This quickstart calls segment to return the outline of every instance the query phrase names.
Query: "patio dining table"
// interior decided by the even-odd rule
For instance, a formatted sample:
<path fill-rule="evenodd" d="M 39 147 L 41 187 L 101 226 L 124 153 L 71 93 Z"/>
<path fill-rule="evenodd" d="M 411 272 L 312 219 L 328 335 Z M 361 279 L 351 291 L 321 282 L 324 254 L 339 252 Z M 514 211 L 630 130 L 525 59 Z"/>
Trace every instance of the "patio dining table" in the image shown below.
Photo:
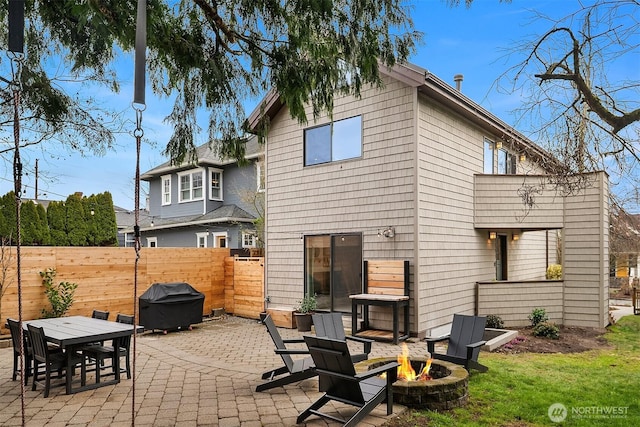
<path fill-rule="evenodd" d="M 32 320 L 23 322 L 24 328 L 29 324 L 43 328 L 47 341 L 58 345 L 66 351 L 71 352 L 84 345 L 95 342 L 113 340 L 113 347 L 118 348 L 120 339 L 132 335 L 136 331 L 142 331 L 143 327 L 81 316 L 64 317 Z M 68 358 L 65 381 L 66 389 L 66 394 L 71 394 L 100 387 L 116 384 L 120 382 L 120 357 L 114 357 L 114 376 L 112 380 L 93 383 L 78 387 L 72 387 L 72 378 L 73 366 L 71 366 L 71 358 Z"/>

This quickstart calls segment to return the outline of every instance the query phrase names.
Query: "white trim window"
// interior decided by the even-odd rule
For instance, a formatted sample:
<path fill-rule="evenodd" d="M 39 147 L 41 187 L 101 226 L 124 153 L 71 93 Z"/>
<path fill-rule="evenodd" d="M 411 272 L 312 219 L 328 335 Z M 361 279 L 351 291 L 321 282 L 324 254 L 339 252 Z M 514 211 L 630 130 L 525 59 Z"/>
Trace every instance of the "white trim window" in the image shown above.
<path fill-rule="evenodd" d="M 179 180 L 179 203 L 192 201 L 203 200 L 203 170 L 199 170 L 195 172 L 190 171 L 178 174 Z"/>
<path fill-rule="evenodd" d="M 171 175 L 165 175 L 161 177 L 162 198 L 161 203 L 163 205 L 170 205 L 171 203 Z"/>
<path fill-rule="evenodd" d="M 151 248 L 155 248 L 158 247 L 157 241 L 157 237 L 147 237 L 147 247 Z"/>
<path fill-rule="evenodd" d="M 197 243 L 196 241 L 196 246 L 199 248 L 207 248 L 208 246 L 208 237 L 209 233 L 207 232 L 198 232 L 200 233 L 196 233 Z"/>
<path fill-rule="evenodd" d="M 361 157 L 362 153 L 362 116 L 353 117 L 310 128 L 304 130 L 304 166 L 308 166 Z"/>
<path fill-rule="evenodd" d="M 213 238 L 213 247 L 216 248 L 226 248 L 228 245 L 228 237 L 226 232 L 212 232 L 211 234 Z"/>
<path fill-rule="evenodd" d="M 223 171 L 220 169 L 209 168 L 210 184 L 210 192 L 209 196 L 210 200 L 223 201 Z"/>
<path fill-rule="evenodd" d="M 256 246 L 256 237 L 254 233 L 248 232 L 243 232 L 242 235 L 242 247 L 245 248 L 255 248 Z"/>

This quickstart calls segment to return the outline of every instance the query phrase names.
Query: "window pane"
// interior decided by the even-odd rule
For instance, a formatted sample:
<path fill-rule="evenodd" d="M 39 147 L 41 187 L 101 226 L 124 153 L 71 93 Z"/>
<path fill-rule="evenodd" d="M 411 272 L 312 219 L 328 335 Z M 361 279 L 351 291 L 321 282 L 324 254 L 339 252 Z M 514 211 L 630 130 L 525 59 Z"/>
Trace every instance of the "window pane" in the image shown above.
<path fill-rule="evenodd" d="M 352 304 L 349 295 L 362 294 L 362 236 L 358 234 L 356 235 L 348 235 L 332 236 L 332 293 L 333 303 L 332 310 L 351 313 Z"/>
<path fill-rule="evenodd" d="M 171 202 L 171 182 L 170 178 L 165 178 L 162 180 L 162 184 L 163 188 L 162 191 L 163 193 L 162 204 L 170 204 Z"/>
<path fill-rule="evenodd" d="M 181 195 L 180 200 L 184 201 L 186 200 L 190 200 L 191 188 L 191 183 L 190 176 L 188 175 L 184 175 L 180 177 L 180 187 Z"/>
<path fill-rule="evenodd" d="M 361 116 L 351 118 L 334 122 L 333 126 L 332 149 L 332 161 L 361 157 L 362 153 L 362 125 Z"/>
<path fill-rule="evenodd" d="M 330 235 L 324 235 L 322 236 L 305 236 L 305 261 L 306 267 L 305 294 L 317 294 L 318 309 L 331 309 L 330 290 Z"/>
<path fill-rule="evenodd" d="M 507 172 L 507 154 L 506 150 L 502 149 L 501 148 L 498 152 L 498 174 L 506 174 Z"/>
<path fill-rule="evenodd" d="M 213 199 L 220 199 L 221 195 L 221 173 L 219 172 L 211 172 L 211 196 L 209 196 Z"/>
<path fill-rule="evenodd" d="M 197 199 L 202 198 L 203 192 L 203 186 L 202 173 L 195 173 L 193 174 L 192 175 L 192 185 L 193 199 Z"/>
<path fill-rule="evenodd" d="M 516 174 L 516 155 L 512 154 L 507 154 L 507 167 L 506 169 L 508 174 Z"/>
<path fill-rule="evenodd" d="M 493 154 L 494 156 L 493 148 L 493 144 L 491 141 L 485 140 L 484 145 L 484 174 L 493 174 Z"/>
<path fill-rule="evenodd" d="M 329 162 L 331 161 L 331 126 L 328 125 L 318 127 L 305 130 L 304 135 L 305 165 L 312 165 Z"/>

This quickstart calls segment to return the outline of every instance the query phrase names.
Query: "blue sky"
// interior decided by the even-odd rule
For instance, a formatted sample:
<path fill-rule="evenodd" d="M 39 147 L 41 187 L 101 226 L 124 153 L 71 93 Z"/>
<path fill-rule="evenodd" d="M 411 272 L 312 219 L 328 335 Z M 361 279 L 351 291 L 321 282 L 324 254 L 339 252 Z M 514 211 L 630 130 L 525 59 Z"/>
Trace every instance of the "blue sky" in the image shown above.
<path fill-rule="evenodd" d="M 543 33 L 550 28 L 550 24 L 532 20 L 533 9 L 553 17 L 563 17 L 577 9 L 580 3 L 576 0 L 514 0 L 510 3 L 502 3 L 497 0 L 475 0 L 470 9 L 463 6 L 449 8 L 442 0 L 413 0 L 414 8 L 412 13 L 415 28 L 424 33 L 424 41 L 409 61 L 430 71 L 452 85 L 454 74 L 463 74 L 462 92 L 508 123 L 515 125 L 510 112 L 522 102 L 521 95 L 500 93 L 495 87 L 496 79 L 510 67 L 522 60 L 522 56 L 505 56 L 508 50 L 521 41 Z M 87 195 L 110 191 L 116 205 L 130 209 L 134 208 L 135 141 L 131 135 L 118 137 L 116 149 L 102 157 L 90 156 L 84 157 L 68 152 L 58 152 L 45 146 L 22 153 L 25 168 L 32 171 L 22 179 L 27 189 L 24 197 L 34 198 L 35 177 L 33 171 L 35 159 L 39 159 L 38 195 L 42 198 L 64 200 L 68 195 L 78 191 Z M 146 137 L 155 142 L 155 146 L 142 145 L 141 172 L 145 171 L 167 160 L 161 154 L 172 130 L 162 122 L 171 109 L 170 101 L 153 98 L 147 85 L 147 107 L 143 114 L 143 126 Z M 122 85 L 120 94 L 103 93 L 104 99 L 133 122 L 135 115 L 131 107 L 133 72 L 131 57 L 126 57 L 120 65 Z M 13 189 L 10 164 L 6 161 L 0 165 L 3 169 L 0 181 L 0 195 Z M 618 73 L 629 78 L 640 78 L 640 66 L 637 61 L 616 69 Z M 203 120 L 201 127 L 206 130 L 207 126 Z M 249 109 L 255 106 L 248 102 Z M 202 138 L 197 144 L 206 142 Z M 135 128 L 132 122 L 129 129 Z"/>

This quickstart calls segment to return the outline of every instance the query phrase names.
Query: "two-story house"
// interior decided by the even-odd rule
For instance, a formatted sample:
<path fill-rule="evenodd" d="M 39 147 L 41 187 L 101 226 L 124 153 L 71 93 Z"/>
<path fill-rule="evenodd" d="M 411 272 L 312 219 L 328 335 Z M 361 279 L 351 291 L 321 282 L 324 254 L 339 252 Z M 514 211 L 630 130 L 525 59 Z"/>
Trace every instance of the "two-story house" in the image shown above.
<path fill-rule="evenodd" d="M 148 215 L 140 220 L 141 244 L 148 247 L 206 247 L 231 248 L 233 252 L 242 252 L 259 245 L 254 222 L 261 216 L 262 182 L 260 168 L 261 147 L 256 137 L 251 137 L 246 144 L 246 164 L 239 164 L 236 160 L 219 159 L 207 143 L 197 148 L 197 162 L 176 165 L 166 162 L 142 174 L 140 179 L 149 182 L 148 207 Z M 126 230 L 129 235 L 133 230 Z"/>
<path fill-rule="evenodd" d="M 608 179 L 605 173 L 589 174 L 578 191 L 567 195 L 554 186 L 543 165 L 554 161 L 547 152 L 456 89 L 419 66 L 404 64 L 382 69 L 384 88 L 364 88 L 360 97 L 336 97 L 332 119 L 326 115 L 305 126 L 293 119 L 277 94 L 270 92 L 249 118 L 249 126 L 256 130 L 261 120 L 269 119 L 265 150 L 266 188 L 266 225 L 265 294 L 268 306 L 295 306 L 304 294 L 317 293 L 320 310 L 351 313 L 350 295 L 362 293 L 363 260 L 384 259 L 410 261 L 410 333 L 420 336 L 445 329 L 455 313 L 500 315 L 508 326 L 527 325 L 527 316 L 534 307 L 544 307 L 555 323 L 600 327 L 608 323 Z M 545 275 L 548 264 L 563 264 L 563 281 L 547 281 Z M 381 329 L 390 330 L 390 311 L 383 308 L 372 314 Z M 310 106 L 306 116 L 313 117 Z"/>

